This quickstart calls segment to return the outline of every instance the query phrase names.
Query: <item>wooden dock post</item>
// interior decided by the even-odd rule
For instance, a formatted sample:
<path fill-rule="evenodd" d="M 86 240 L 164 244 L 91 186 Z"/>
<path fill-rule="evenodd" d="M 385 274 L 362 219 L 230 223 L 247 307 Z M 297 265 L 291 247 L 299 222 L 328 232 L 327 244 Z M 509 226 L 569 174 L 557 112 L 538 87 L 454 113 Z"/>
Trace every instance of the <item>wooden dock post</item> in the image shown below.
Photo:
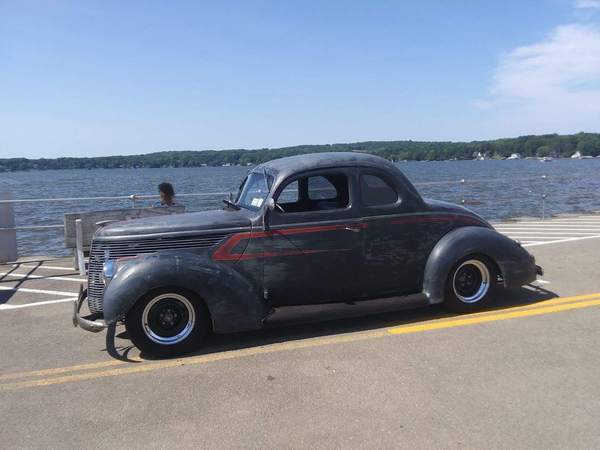
<path fill-rule="evenodd" d="M 17 260 L 18 256 L 13 203 L 8 202 L 6 203 L 0 203 L 0 263 L 12 262 Z M 5 189 L 0 189 L 0 200 L 12 200 L 12 196 L 10 191 Z"/>

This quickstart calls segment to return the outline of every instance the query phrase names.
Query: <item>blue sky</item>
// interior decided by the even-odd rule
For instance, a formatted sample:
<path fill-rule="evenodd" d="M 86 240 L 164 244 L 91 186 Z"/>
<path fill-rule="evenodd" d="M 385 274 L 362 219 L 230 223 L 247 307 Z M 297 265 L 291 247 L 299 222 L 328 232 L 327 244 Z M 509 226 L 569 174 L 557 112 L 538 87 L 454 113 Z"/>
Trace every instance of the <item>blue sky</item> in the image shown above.
<path fill-rule="evenodd" d="M 600 131 L 600 0 L 492 1 L 238 1 L 120 2 L 20 1 L 0 0 L 0 157 L 42 157 L 129 154 L 166 150 L 281 147 L 289 145 L 402 139 L 425 140 L 470 140 L 553 132 Z"/>

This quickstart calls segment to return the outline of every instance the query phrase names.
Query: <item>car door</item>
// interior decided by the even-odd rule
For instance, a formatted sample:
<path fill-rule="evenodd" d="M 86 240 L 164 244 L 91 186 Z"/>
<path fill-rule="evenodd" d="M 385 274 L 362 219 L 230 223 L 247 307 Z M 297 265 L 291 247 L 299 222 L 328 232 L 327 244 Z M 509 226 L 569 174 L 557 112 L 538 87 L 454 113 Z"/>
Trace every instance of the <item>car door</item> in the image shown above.
<path fill-rule="evenodd" d="M 363 264 L 361 290 L 363 296 L 372 298 L 416 292 L 420 287 L 424 257 L 421 251 L 423 235 L 427 235 L 426 223 L 421 221 L 416 213 L 414 205 L 400 183 L 384 172 L 374 169 L 360 169 L 358 182 L 360 193 L 361 212 L 364 217 Z"/>
<path fill-rule="evenodd" d="M 362 227 L 356 202 L 356 171 L 352 169 L 333 169 L 304 173 L 290 178 L 282 183 L 273 196 L 277 206 L 269 215 L 269 231 L 264 238 L 264 286 L 271 304 L 275 306 L 309 304 L 354 299 L 357 295 L 362 253 Z"/>

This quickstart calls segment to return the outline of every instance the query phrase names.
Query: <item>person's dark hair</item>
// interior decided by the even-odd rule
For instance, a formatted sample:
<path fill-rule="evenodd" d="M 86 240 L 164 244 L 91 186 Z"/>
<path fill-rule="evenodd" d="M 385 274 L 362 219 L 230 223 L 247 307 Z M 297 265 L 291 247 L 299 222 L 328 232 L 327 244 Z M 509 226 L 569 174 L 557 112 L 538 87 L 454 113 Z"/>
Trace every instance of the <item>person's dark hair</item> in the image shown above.
<path fill-rule="evenodd" d="M 174 194 L 174 189 L 171 183 L 165 182 L 159 184 L 158 188 L 159 192 L 163 193 L 169 197 L 174 197 L 175 193 Z"/>

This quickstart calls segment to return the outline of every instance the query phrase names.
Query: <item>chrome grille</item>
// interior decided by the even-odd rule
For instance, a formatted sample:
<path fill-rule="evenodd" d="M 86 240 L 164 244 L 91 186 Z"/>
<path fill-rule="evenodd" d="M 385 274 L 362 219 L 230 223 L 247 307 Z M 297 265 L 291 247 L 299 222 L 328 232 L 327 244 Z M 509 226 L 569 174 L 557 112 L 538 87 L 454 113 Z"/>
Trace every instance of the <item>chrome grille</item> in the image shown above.
<path fill-rule="evenodd" d="M 134 240 L 106 242 L 93 240 L 91 247 L 88 266 L 88 303 L 91 313 L 101 313 L 102 309 L 104 286 L 102 271 L 104 262 L 108 259 L 112 259 L 150 253 L 165 250 L 212 247 L 218 244 L 226 238 L 229 234 L 214 234 L 201 236 Z"/>

